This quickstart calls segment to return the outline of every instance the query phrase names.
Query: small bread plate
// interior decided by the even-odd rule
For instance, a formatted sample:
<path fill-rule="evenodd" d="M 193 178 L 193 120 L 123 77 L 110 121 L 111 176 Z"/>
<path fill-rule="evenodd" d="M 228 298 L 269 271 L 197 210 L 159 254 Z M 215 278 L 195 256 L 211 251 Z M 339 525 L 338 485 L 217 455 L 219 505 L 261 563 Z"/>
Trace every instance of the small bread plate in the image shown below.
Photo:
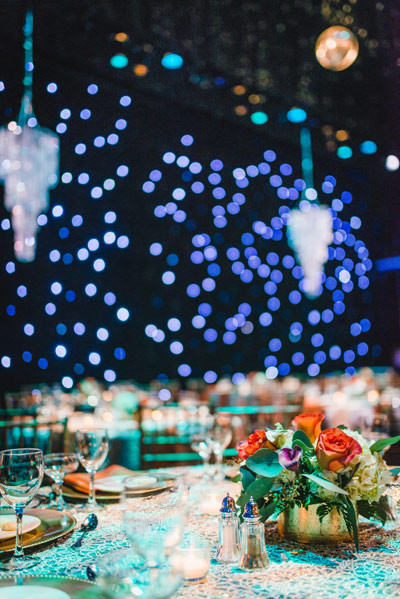
<path fill-rule="evenodd" d="M 28 516 L 36 521 L 40 522 L 28 531 L 23 531 L 23 538 L 22 536 L 24 550 L 28 551 L 33 548 L 49 543 L 73 531 L 76 524 L 76 520 L 70 513 L 47 509 L 33 509 L 24 511 L 24 521 Z M 5 556 L 14 551 L 15 541 L 15 530 L 12 537 L 0 540 L 0 557 Z M 0 518 L 8 517 L 6 518 L 15 517 L 13 510 L 10 508 L 0 508 Z"/>
<path fill-rule="evenodd" d="M 101 596 L 96 584 L 91 582 L 77 578 L 64 576 L 34 576 L 28 575 L 28 576 L 0 578 L 0 599 L 95 599 Z"/>
<path fill-rule="evenodd" d="M 15 514 L 5 515 L 0 515 L 0 541 L 12 538 L 16 536 L 16 519 Z M 25 534 L 35 529 L 39 526 L 41 522 L 40 518 L 33 516 L 28 515 L 24 515 L 22 521 L 22 533 Z"/>

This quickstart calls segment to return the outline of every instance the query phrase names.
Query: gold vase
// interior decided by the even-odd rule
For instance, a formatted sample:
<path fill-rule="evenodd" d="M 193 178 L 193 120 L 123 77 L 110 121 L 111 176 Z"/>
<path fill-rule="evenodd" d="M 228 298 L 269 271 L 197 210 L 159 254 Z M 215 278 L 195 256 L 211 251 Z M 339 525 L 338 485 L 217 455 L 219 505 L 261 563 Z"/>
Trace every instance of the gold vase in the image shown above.
<path fill-rule="evenodd" d="M 278 519 L 278 531 L 280 536 L 287 539 L 303 543 L 334 544 L 351 541 L 352 537 L 348 531 L 343 515 L 335 508 L 320 521 L 317 512 L 318 505 L 309 505 L 308 509 L 296 507 L 290 508 L 279 514 Z"/>

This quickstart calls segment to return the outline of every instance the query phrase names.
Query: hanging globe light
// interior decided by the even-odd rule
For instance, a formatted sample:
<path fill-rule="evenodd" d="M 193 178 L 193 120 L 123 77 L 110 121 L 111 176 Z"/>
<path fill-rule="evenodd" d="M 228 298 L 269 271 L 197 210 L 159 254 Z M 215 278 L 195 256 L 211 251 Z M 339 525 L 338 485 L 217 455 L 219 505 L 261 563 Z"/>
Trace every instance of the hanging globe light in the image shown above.
<path fill-rule="evenodd" d="M 316 41 L 315 50 L 316 57 L 321 66 L 328 70 L 337 71 L 343 71 L 352 65 L 358 56 L 359 48 L 358 38 L 348 29 L 342 26 L 332 26 L 322 32 Z"/>

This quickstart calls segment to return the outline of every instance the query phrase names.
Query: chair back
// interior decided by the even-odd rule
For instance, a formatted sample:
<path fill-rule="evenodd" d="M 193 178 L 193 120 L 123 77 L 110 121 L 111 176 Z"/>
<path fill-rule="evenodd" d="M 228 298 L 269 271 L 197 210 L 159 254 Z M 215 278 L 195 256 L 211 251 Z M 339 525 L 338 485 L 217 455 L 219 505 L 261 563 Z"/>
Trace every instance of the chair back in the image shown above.
<path fill-rule="evenodd" d="M 63 419 L 55 421 L 38 420 L 29 416 L 13 416 L 9 419 L 5 419 L 1 414 L 0 427 L 0 450 L 9 449 L 32 447 L 40 449 L 45 453 L 60 452 L 64 452 L 67 435 L 67 419 Z"/>
<path fill-rule="evenodd" d="M 191 447 L 190 437 L 192 432 L 185 419 L 184 412 L 177 404 L 171 403 L 167 406 L 156 405 L 139 409 L 140 451 L 140 461 L 142 469 L 160 468 L 201 464 L 201 459 L 198 454 L 193 451 Z"/>

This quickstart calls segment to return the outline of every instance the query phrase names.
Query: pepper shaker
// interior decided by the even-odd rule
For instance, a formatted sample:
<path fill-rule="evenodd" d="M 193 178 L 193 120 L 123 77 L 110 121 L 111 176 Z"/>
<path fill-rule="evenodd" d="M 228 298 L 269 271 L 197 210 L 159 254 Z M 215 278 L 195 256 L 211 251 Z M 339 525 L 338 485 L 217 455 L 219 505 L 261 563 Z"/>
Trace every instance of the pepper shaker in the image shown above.
<path fill-rule="evenodd" d="M 264 533 L 265 531 L 264 524 L 260 521 L 261 517 L 259 513 L 257 503 L 250 496 L 250 501 L 246 503 L 243 515 L 243 522 L 240 529 L 241 533 L 241 551 L 239 565 L 241 569 L 246 570 L 260 569 L 268 566 L 270 562 L 267 554 Z"/>
<path fill-rule="evenodd" d="M 236 507 L 234 499 L 227 493 L 226 497 L 223 499 L 219 518 L 219 532 L 218 547 L 215 559 L 219 562 L 226 563 L 236 563 L 238 560 L 240 552 L 239 535 L 239 520 L 236 511 Z"/>

